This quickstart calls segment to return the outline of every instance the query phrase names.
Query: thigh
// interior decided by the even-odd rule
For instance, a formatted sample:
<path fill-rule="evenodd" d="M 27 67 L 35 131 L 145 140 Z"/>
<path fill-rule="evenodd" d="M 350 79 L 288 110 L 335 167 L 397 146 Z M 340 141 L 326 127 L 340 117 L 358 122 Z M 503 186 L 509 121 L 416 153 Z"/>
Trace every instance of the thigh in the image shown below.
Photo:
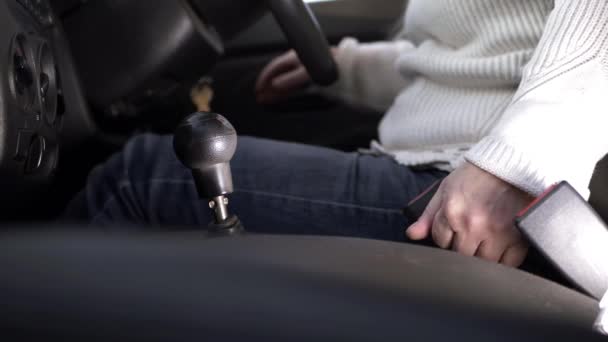
<path fill-rule="evenodd" d="M 232 162 L 235 193 L 230 196 L 230 209 L 240 217 L 249 232 L 277 233 L 342 235 L 397 240 L 401 240 L 406 222 L 400 212 L 401 207 L 440 176 L 440 172 L 415 172 L 394 162 L 391 158 L 341 152 L 319 147 L 244 137 L 239 139 L 239 146 Z M 132 140 L 121 154 L 115 156 L 92 173 L 87 188 L 79 200 L 84 201 L 89 220 L 97 224 L 113 224 L 120 222 L 144 224 L 205 227 L 211 218 L 206 199 L 199 199 L 191 174 L 174 156 L 170 137 L 146 135 Z"/>
<path fill-rule="evenodd" d="M 244 139 L 241 146 L 243 150 L 236 155 L 233 163 L 236 191 L 231 200 L 234 208 L 250 230 L 265 232 L 280 232 L 284 233 L 338 235 L 395 240 L 404 240 L 403 230 L 408 224 L 401 212 L 402 207 L 441 176 L 442 172 L 416 172 L 395 162 L 391 157 L 348 153 L 320 147 L 258 139 Z"/>

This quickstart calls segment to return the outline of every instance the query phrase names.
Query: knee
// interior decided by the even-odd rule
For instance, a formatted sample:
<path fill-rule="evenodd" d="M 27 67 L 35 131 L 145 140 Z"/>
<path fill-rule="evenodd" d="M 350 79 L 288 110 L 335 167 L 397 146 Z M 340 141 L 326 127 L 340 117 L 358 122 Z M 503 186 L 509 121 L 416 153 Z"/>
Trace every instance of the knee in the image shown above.
<path fill-rule="evenodd" d="M 173 153 L 172 136 L 164 136 L 149 134 L 143 134 L 130 139 L 120 153 L 114 156 L 112 161 L 108 162 L 110 168 L 124 180 L 133 181 L 151 179 L 163 171 L 161 170 L 174 165 L 182 166 Z"/>
<path fill-rule="evenodd" d="M 120 203 L 135 207 L 141 202 L 138 197 L 137 184 L 151 181 L 166 169 L 180 163 L 174 156 L 171 137 L 147 134 L 134 137 L 125 145 L 122 151 L 114 155 L 106 162 L 94 169 L 89 176 L 84 194 L 88 215 L 94 216 L 110 209 L 112 203 L 117 202 L 117 207 Z"/>

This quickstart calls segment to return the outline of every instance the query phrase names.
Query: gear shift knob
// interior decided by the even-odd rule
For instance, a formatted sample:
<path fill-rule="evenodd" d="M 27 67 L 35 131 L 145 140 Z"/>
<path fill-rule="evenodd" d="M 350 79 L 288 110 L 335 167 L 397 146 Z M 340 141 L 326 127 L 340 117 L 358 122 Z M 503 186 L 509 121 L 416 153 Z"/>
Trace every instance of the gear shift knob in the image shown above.
<path fill-rule="evenodd" d="M 233 186 L 230 163 L 237 147 L 237 135 L 235 130 L 228 120 L 219 114 L 199 112 L 184 119 L 176 129 L 173 142 L 174 150 L 178 158 L 187 168 L 191 169 L 198 193 L 201 198 L 209 200 L 209 207 L 215 211 L 215 224 L 224 225 L 237 219 L 229 216 L 227 207 L 228 199 L 224 196 L 233 192 Z"/>
<path fill-rule="evenodd" d="M 200 112 L 189 116 L 180 123 L 174 135 L 174 149 L 177 156 L 183 164 L 191 170 L 200 196 L 208 199 L 232 193 L 233 189 L 232 177 L 230 167 L 230 162 L 235 152 L 237 144 L 237 135 L 233 126 L 222 116 L 218 114 Z"/>

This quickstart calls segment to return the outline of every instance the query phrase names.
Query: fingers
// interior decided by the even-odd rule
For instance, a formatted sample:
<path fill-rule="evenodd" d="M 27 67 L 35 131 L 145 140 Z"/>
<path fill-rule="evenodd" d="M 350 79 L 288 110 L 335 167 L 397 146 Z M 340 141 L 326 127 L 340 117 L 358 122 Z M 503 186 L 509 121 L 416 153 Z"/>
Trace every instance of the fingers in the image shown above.
<path fill-rule="evenodd" d="M 444 213 L 444 212 L 441 208 L 437 213 L 434 219 L 432 227 L 432 234 L 433 240 L 440 248 L 447 249 L 451 247 L 454 237 L 454 232 Z"/>
<path fill-rule="evenodd" d="M 521 234 L 513 225 L 513 219 L 516 214 L 529 199 L 529 195 L 495 176 L 469 163 L 465 163 L 449 175 L 444 181 L 420 220 L 408 229 L 407 234 L 412 240 L 420 240 L 432 235 L 433 239 L 438 246 L 445 249 L 450 248 L 464 255 L 474 256 L 516 267 L 523 262 L 527 253 L 527 245 Z"/>
<path fill-rule="evenodd" d="M 481 258 L 487 260 L 499 263 L 506 254 L 510 262 L 513 252 L 506 253 L 512 246 L 525 245 L 524 241 L 520 232 L 513 226 L 512 229 L 506 230 L 507 233 L 501 235 L 500 238 L 496 238 L 492 240 L 485 240 L 481 243 L 477 252 L 476 256 Z"/>
<path fill-rule="evenodd" d="M 501 258 L 500 263 L 508 266 L 516 268 L 522 265 L 527 255 L 529 248 L 528 243 L 522 242 L 509 248 L 505 251 Z"/>
<path fill-rule="evenodd" d="M 506 250 L 505 246 L 500 245 L 487 241 L 483 241 L 480 245 L 477 251 L 476 256 L 486 260 L 494 262 L 499 263 L 502 257 Z"/>
<path fill-rule="evenodd" d="M 421 216 L 418 221 L 413 224 L 406 230 L 406 234 L 409 239 L 414 240 L 422 240 L 426 238 L 430 235 L 433 224 L 434 219 L 441 206 L 441 187 L 430 201 L 425 210 Z"/>
<path fill-rule="evenodd" d="M 306 68 L 302 65 L 294 50 L 276 58 L 265 67 L 260 74 L 256 82 L 255 90 L 257 101 L 263 104 L 270 104 L 278 101 L 288 96 L 293 92 L 310 84 L 311 80 Z"/>
<path fill-rule="evenodd" d="M 273 80 L 271 84 L 273 89 L 278 89 L 289 92 L 289 91 L 304 87 L 309 83 L 310 79 L 307 71 L 302 65 L 296 69 L 287 73 L 278 76 Z"/>
<path fill-rule="evenodd" d="M 445 214 L 446 210 L 443 206 L 437 213 L 433 223 L 432 234 L 434 242 L 441 248 L 446 249 L 450 249 L 464 255 L 470 256 L 474 256 L 477 252 L 480 242 L 473 236 L 467 233 L 467 231 L 463 225 L 464 220 L 462 218 L 451 216 Z"/>
<path fill-rule="evenodd" d="M 310 84 L 310 79 L 307 70 L 303 67 L 300 67 L 294 70 L 278 76 L 271 81 L 271 85 L 261 92 L 257 93 L 257 101 L 262 104 L 271 104 L 279 101 L 284 98 L 286 98 L 295 91 L 303 88 Z"/>
<path fill-rule="evenodd" d="M 257 93 L 263 91 L 267 86 L 271 84 L 272 80 L 278 75 L 285 72 L 292 70 L 300 66 L 300 62 L 295 52 L 296 51 L 290 51 L 285 54 L 276 58 L 267 65 L 262 71 L 258 77 L 255 87 L 255 92 Z"/>
<path fill-rule="evenodd" d="M 441 191 L 437 192 L 425 210 L 419 221 L 409 227 L 406 233 L 411 240 L 422 240 L 431 235 L 434 241 L 440 248 L 453 250 L 463 255 L 470 256 L 476 256 L 489 261 L 500 263 L 513 267 L 519 267 L 524 260 L 527 253 L 527 245 L 523 242 L 521 234 L 515 227 L 498 229 L 492 224 L 492 220 L 481 219 L 477 217 L 467 220 L 466 209 L 456 201 L 442 201 Z M 487 236 L 478 232 L 490 233 L 493 231 L 502 231 L 503 233 L 493 236 L 488 240 L 483 240 L 483 236 Z"/>
<path fill-rule="evenodd" d="M 453 250 L 463 255 L 470 256 L 475 256 L 477 252 L 480 245 L 479 241 L 474 238 L 463 233 L 456 233 L 453 240 L 452 249 Z"/>

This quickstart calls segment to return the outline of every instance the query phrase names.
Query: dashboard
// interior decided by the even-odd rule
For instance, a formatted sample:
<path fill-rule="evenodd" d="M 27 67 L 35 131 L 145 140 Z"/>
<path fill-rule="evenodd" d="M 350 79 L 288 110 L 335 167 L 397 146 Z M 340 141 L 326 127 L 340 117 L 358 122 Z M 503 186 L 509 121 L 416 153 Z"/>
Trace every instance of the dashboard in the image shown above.
<path fill-rule="evenodd" d="M 82 186 L 90 169 L 120 147 L 130 135 L 143 130 L 167 126 L 180 115 L 166 99 L 174 99 L 221 60 L 262 56 L 268 52 L 286 48 L 287 40 L 263 3 L 243 0 L 158 0 L 153 7 L 146 2 L 133 0 L 113 1 L 53 0 L 7 0 L 0 2 L 0 67 L 0 220 L 30 220 L 55 216 Z M 384 38 L 400 14 L 405 0 L 387 0 L 380 6 L 369 0 L 328 0 L 322 1 L 308 1 L 332 42 L 359 26 L 356 36 L 363 40 Z M 153 116 L 162 111 L 162 117 Z"/>
<path fill-rule="evenodd" d="M 20 0 L 18 1 L 2 1 L 0 8 L 0 34 L 0 54 L 4 59 L 0 66 L 0 183 L 2 190 L 2 205 L 5 210 L 17 206 L 17 199 L 35 195 L 35 191 L 48 181 L 56 169 L 59 151 L 59 133 L 61 129 L 65 107 L 59 82 L 60 78 L 49 33 L 56 21 L 48 2 L 43 0 Z"/>
<path fill-rule="evenodd" d="M 36 220 L 55 216 L 80 187 L 89 170 L 108 152 L 99 150 L 118 148 L 129 136 L 121 132 L 119 123 L 109 128 L 101 125 L 104 115 L 112 115 L 115 106 L 131 99 L 124 97 L 136 90 L 141 94 L 150 94 L 150 88 L 141 88 L 141 84 L 162 87 L 155 79 L 183 77 L 177 73 L 186 65 L 212 65 L 218 53 L 220 42 L 210 35 L 186 1 L 160 0 L 155 7 L 140 1 L 119 1 L 8 0 L 0 2 L 0 57 L 5 59 L 0 64 L 0 220 Z M 147 104 L 149 99 L 157 96 L 153 93 L 142 101 Z M 193 68 L 185 67 L 185 73 L 191 73 Z M 211 44 L 215 53 L 209 53 Z M 147 41 L 143 42 L 144 30 Z M 198 53 L 185 53 L 192 50 Z"/>

